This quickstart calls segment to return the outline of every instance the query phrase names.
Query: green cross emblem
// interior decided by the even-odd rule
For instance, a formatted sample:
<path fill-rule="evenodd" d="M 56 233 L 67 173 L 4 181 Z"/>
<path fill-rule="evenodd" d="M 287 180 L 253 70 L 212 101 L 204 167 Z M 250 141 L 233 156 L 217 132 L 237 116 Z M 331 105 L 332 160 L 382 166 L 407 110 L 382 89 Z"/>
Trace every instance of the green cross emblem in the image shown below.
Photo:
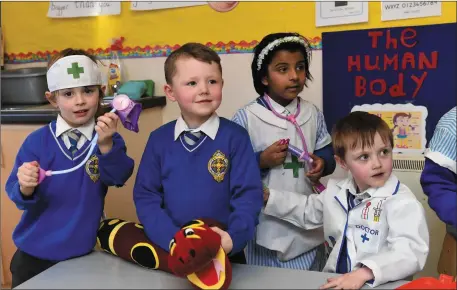
<path fill-rule="evenodd" d="M 294 155 L 292 155 L 292 162 L 288 163 L 284 163 L 283 166 L 284 169 L 292 169 L 293 171 L 293 176 L 294 178 L 298 178 L 298 172 L 299 168 L 304 168 L 304 163 L 298 161 L 298 157 L 297 157 Z"/>
<path fill-rule="evenodd" d="M 72 74 L 74 79 L 79 79 L 81 73 L 84 73 L 84 69 L 83 67 L 79 67 L 77 62 L 74 62 L 70 68 L 67 68 L 67 72 L 68 74 Z"/>

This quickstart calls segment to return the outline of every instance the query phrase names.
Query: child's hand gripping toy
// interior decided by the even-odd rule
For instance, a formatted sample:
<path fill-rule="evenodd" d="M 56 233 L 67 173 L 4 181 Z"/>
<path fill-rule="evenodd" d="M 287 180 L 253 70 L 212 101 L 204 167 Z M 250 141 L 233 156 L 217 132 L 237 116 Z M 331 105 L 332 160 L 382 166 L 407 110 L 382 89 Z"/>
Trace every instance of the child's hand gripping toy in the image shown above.
<path fill-rule="evenodd" d="M 137 132 L 139 131 L 138 124 L 138 120 L 142 109 L 141 104 L 133 102 L 127 95 L 118 95 L 114 97 L 111 103 L 112 108 L 111 112 L 116 112 L 125 128 L 131 131 Z M 92 154 L 99 138 L 97 133 L 92 140 L 86 157 L 81 163 L 74 167 L 69 169 L 56 171 L 48 170 L 47 171 L 39 167 L 39 172 L 38 185 L 47 177 L 60 174 L 64 174 L 72 172 L 84 165 Z"/>
<path fill-rule="evenodd" d="M 457 284 L 455 280 L 452 276 L 441 274 L 439 278 L 439 280 L 435 278 L 429 277 L 423 277 L 416 280 L 412 281 L 397 288 L 395 288 L 399 290 L 402 289 L 456 289 L 457 285 Z"/>
<path fill-rule="evenodd" d="M 172 272 L 181 277 L 186 277 L 197 289 L 227 289 L 231 282 L 232 273 L 231 264 L 221 245 L 221 237 L 206 224 L 200 220 L 194 220 L 181 228 L 175 235 L 170 244 L 170 254 L 168 260 L 168 265 Z M 211 226 L 219 226 L 214 223 Z"/>
<path fill-rule="evenodd" d="M 221 237 L 216 233 L 209 226 L 221 226 L 217 223 L 203 220 L 194 220 L 184 225 L 175 235 L 170 244 L 170 254 L 153 243 L 147 238 L 142 225 L 117 219 L 109 219 L 101 222 L 97 237 L 97 245 L 105 251 L 126 260 L 150 269 L 157 269 L 174 274 L 180 277 L 186 277 L 197 289 L 227 289 L 230 285 L 232 276 L 231 265 L 221 246 Z"/>
<path fill-rule="evenodd" d="M 281 139 L 280 142 L 281 145 L 288 144 L 288 151 L 293 155 L 297 157 L 298 159 L 302 161 L 307 162 L 308 166 L 311 168 L 313 160 L 310 156 L 308 152 L 306 150 L 302 150 L 294 146 L 289 143 L 290 139 Z M 325 187 L 322 183 L 318 182 L 317 183 L 313 183 L 313 189 L 316 193 L 320 193 L 324 191 Z"/>
<path fill-rule="evenodd" d="M 274 109 L 269 100 L 270 99 L 266 94 L 263 99 L 267 104 L 273 114 L 280 119 L 286 120 L 292 124 L 293 124 L 296 129 L 298 135 L 302 142 L 303 150 L 301 150 L 289 144 L 290 139 L 281 139 L 280 142 L 281 145 L 288 144 L 288 151 L 299 159 L 306 162 L 309 168 L 312 168 L 313 159 L 311 158 L 307 149 L 307 146 L 304 134 L 297 121 L 297 117 L 300 115 L 301 109 L 300 103 L 300 99 L 297 100 L 297 106 L 296 113 L 292 115 L 292 114 L 284 116 L 279 113 Z M 313 188 L 316 193 L 322 192 L 326 188 L 320 183 L 318 182 L 313 184 Z"/>

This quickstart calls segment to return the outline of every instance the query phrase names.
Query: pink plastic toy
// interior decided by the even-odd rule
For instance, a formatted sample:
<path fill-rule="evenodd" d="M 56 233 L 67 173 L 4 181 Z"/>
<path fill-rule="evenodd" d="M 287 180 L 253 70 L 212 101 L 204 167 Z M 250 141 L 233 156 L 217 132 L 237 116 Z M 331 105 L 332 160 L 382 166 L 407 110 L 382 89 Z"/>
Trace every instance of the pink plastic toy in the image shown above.
<path fill-rule="evenodd" d="M 270 108 L 273 114 L 279 118 L 284 119 L 290 122 L 294 125 L 299 136 L 302 142 L 303 147 L 302 154 L 302 158 L 300 158 L 309 164 L 311 168 L 311 163 L 313 162 L 312 158 L 309 155 L 305 138 L 303 133 L 301 129 L 296 120 L 296 119 L 299 115 L 301 111 L 300 103 L 300 99 L 297 100 L 297 104 L 296 113 L 293 115 L 284 116 L 275 111 L 271 104 L 267 95 L 266 94 L 264 99 Z"/>
<path fill-rule="evenodd" d="M 290 144 L 290 139 L 282 139 L 278 142 L 280 142 L 280 145 L 288 144 L 288 150 L 291 154 L 295 156 L 300 160 L 304 161 L 305 159 L 305 152 L 294 146 Z M 320 193 L 324 191 L 325 190 L 325 186 L 319 182 L 317 183 L 313 183 L 313 189 L 316 193 Z M 311 164 L 312 164 L 312 160 L 310 157 L 309 160 L 311 160 Z"/>
<path fill-rule="evenodd" d="M 112 108 L 111 112 L 116 112 L 125 128 L 131 131 L 139 132 L 138 123 L 139 116 L 142 109 L 141 104 L 133 102 L 127 95 L 116 95 L 111 103 Z M 86 157 L 81 163 L 74 167 L 69 169 L 56 171 L 48 170 L 47 171 L 39 167 L 39 171 L 38 184 L 39 184 L 47 177 L 54 175 L 64 174 L 72 172 L 84 165 L 92 154 L 98 140 L 98 134 L 96 134 L 92 140 Z"/>

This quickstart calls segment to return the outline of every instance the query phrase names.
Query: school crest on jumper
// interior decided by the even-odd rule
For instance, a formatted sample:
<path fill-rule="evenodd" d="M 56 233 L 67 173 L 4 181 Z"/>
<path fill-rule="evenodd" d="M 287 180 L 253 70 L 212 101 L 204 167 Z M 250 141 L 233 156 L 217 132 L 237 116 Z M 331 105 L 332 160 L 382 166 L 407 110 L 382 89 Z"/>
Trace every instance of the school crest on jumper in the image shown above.
<path fill-rule="evenodd" d="M 222 182 L 227 171 L 229 166 L 229 161 L 224 154 L 219 150 L 217 150 L 212 156 L 208 163 L 208 170 L 209 172 L 217 182 Z"/>
<path fill-rule="evenodd" d="M 98 157 L 94 154 L 95 155 L 92 155 L 86 163 L 85 168 L 86 173 L 87 173 L 93 182 L 99 181 L 98 180 L 100 176 L 99 169 L 99 161 Z"/>

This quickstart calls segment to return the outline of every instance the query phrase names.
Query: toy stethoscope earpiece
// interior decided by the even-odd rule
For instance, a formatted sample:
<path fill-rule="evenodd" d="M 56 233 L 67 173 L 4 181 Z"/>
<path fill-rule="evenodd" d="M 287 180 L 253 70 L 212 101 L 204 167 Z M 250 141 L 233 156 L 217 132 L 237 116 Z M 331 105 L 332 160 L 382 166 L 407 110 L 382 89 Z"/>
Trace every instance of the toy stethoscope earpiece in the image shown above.
<path fill-rule="evenodd" d="M 136 103 L 126 95 L 122 94 L 120 95 L 116 95 L 110 104 L 113 109 L 109 112 L 116 112 L 125 128 L 131 131 L 139 132 L 138 123 L 139 116 L 142 109 L 141 104 Z M 98 132 L 91 141 L 89 149 L 87 155 L 84 160 L 74 167 L 64 170 L 53 171 L 51 170 L 45 170 L 39 167 L 39 171 L 38 184 L 39 184 L 47 177 L 55 175 L 64 174 L 72 172 L 78 169 L 86 163 L 89 158 L 92 154 L 97 143 L 99 137 Z"/>

